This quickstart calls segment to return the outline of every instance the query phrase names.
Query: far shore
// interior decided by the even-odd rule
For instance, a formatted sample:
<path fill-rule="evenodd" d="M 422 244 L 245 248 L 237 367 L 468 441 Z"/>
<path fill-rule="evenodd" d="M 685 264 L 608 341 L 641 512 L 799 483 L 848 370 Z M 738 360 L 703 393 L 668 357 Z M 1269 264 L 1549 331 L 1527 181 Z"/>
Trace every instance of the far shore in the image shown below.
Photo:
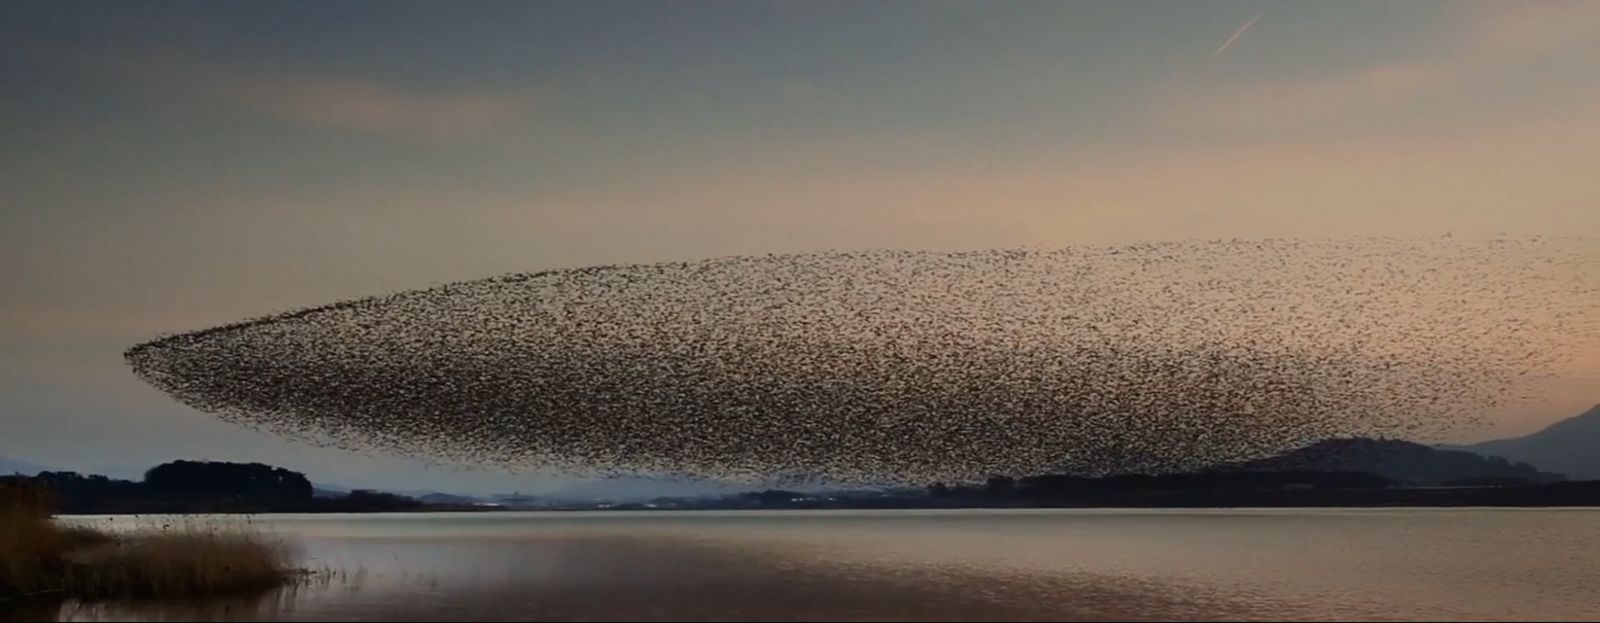
<path fill-rule="evenodd" d="M 301 514 L 305 515 L 395 513 L 605 512 L 626 511 L 662 512 L 685 511 L 882 510 L 1035 509 L 1179 509 L 1406 508 L 1531 508 L 1600 507 L 1600 480 L 1512 486 L 1418 487 L 1248 490 L 1099 491 L 1075 497 L 1004 497 L 980 493 L 951 497 L 916 495 L 869 497 L 840 496 L 821 493 L 750 494 L 710 498 L 663 499 L 650 502 L 603 502 L 536 505 L 429 505 L 399 509 L 355 510 L 286 508 L 218 509 L 191 507 L 180 510 L 143 508 L 135 509 L 105 508 L 91 512 L 75 511 L 62 516 L 215 515 Z"/>

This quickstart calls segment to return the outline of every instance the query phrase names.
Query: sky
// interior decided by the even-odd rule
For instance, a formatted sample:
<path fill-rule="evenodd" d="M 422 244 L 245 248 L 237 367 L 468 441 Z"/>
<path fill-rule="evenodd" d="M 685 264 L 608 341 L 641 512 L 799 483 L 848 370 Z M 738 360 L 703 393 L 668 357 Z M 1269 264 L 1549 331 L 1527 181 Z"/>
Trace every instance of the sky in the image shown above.
<path fill-rule="evenodd" d="M 876 248 L 951 250 L 1216 238 L 1445 235 L 1600 235 L 1600 70 L 1600 1 L 1351 1 L 861 2 L 100 2 L 8 0 L 0 13 L 0 458 L 127 475 L 175 457 L 266 461 L 347 486 L 538 492 L 570 484 L 555 475 L 436 467 L 421 458 L 376 456 L 303 445 L 236 427 L 186 408 L 135 379 L 120 357 L 124 348 L 155 337 L 355 297 L 507 273 L 602 264 L 696 259 L 734 254 Z M 1555 385 L 1544 403 L 1515 405 L 1474 438 L 1526 433 L 1600 402 L 1600 361 Z"/>

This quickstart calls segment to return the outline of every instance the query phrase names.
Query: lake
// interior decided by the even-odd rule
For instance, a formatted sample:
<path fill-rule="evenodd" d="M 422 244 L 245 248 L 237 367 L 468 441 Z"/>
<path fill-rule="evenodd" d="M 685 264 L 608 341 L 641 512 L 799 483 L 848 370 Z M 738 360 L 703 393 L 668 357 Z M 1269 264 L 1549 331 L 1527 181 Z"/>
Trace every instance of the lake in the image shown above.
<path fill-rule="evenodd" d="M 293 544 L 305 567 L 323 570 L 314 581 L 255 598 L 182 603 L 36 605 L 11 617 L 69 620 L 751 620 L 902 620 L 1575 619 L 1600 619 L 1600 509 L 1342 509 L 1338 510 L 981 510 L 925 511 L 582 512 L 347 515 L 264 515 L 247 521 Z M 125 527 L 133 518 L 110 520 Z"/>

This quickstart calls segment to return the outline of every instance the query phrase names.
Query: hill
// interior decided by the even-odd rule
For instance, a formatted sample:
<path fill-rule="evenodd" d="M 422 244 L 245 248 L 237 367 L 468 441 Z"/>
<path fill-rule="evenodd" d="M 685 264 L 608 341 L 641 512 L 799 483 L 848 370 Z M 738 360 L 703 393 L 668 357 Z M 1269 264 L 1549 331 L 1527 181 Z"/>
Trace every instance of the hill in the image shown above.
<path fill-rule="evenodd" d="M 1218 466 L 1216 471 L 1287 471 L 1358 472 L 1372 474 L 1400 483 L 1422 486 L 1503 482 L 1550 482 L 1564 479 L 1563 475 L 1545 472 L 1525 463 L 1513 463 L 1500 458 L 1465 451 L 1443 450 L 1407 441 L 1350 438 L 1325 440 L 1273 457 Z"/>
<path fill-rule="evenodd" d="M 1489 441 L 1462 447 L 1463 449 L 1487 456 L 1501 457 L 1513 461 L 1522 461 L 1544 470 L 1556 471 L 1577 479 L 1600 479 L 1600 404 L 1585 412 L 1559 422 L 1527 436 Z"/>
<path fill-rule="evenodd" d="M 602 501 L 615 502 L 641 502 L 660 497 L 696 497 L 734 494 L 745 490 L 741 485 L 703 479 L 658 477 L 639 475 L 618 475 L 608 477 L 574 482 L 554 491 L 542 493 L 537 496 L 544 503 L 576 503 Z"/>
<path fill-rule="evenodd" d="M 419 501 L 426 504 L 464 506 L 482 504 L 483 502 L 477 498 L 451 494 L 433 492 L 414 497 Z"/>

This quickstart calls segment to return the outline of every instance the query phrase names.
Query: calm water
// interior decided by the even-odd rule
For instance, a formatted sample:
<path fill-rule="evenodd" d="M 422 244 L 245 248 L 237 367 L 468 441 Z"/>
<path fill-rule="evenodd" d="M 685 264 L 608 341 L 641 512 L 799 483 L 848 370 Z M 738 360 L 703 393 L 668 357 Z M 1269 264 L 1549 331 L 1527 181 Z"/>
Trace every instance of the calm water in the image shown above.
<path fill-rule="evenodd" d="M 333 570 L 319 581 L 256 598 L 189 604 L 40 605 L 12 617 L 76 620 L 224 619 L 247 620 L 683 620 L 833 620 L 1388 619 L 1600 619 L 1600 510 L 1426 510 L 709 512 L 705 513 L 519 513 L 440 515 L 264 516 L 254 524 L 296 544 L 305 566 Z"/>

